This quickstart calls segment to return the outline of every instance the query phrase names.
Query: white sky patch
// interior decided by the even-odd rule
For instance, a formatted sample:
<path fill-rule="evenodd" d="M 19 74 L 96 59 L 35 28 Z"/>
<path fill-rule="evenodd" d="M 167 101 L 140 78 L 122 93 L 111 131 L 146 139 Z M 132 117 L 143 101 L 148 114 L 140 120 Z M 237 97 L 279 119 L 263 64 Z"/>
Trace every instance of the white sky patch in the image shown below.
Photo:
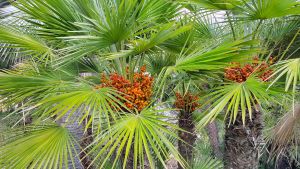
<path fill-rule="evenodd" d="M 0 8 L 0 13 L 6 15 L 10 13 L 18 11 L 17 10 L 17 8 L 13 7 L 15 6 L 9 5 L 3 8 Z"/>

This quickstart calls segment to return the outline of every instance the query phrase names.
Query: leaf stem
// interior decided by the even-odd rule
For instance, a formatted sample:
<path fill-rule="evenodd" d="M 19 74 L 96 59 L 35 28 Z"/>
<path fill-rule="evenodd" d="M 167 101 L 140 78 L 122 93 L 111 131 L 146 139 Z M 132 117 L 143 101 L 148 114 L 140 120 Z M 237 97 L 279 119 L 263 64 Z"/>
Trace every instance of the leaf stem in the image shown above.
<path fill-rule="evenodd" d="M 297 33 L 296 33 L 291 41 L 288 46 L 285 50 L 283 54 L 282 55 L 279 60 L 282 60 L 284 56 L 285 56 L 289 49 L 296 39 L 300 32 L 300 29 L 298 29 Z"/>
<path fill-rule="evenodd" d="M 229 22 L 232 33 L 233 39 L 236 40 L 236 36 L 233 25 L 231 18 L 228 11 L 226 11 L 226 15 L 228 19 L 228 23 Z"/>
<path fill-rule="evenodd" d="M 260 20 L 256 28 L 253 33 L 252 39 L 254 40 L 259 28 L 261 25 L 263 20 Z"/>

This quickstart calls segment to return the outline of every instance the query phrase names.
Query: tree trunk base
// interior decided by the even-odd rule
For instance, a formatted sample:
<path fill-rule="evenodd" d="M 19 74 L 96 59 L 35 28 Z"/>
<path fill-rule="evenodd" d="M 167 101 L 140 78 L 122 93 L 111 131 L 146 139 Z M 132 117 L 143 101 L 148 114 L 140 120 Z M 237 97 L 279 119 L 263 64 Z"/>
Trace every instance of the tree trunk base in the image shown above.
<path fill-rule="evenodd" d="M 225 150 L 224 157 L 225 169 L 258 169 L 259 163 L 259 159 L 258 159 L 260 144 L 262 140 L 262 127 L 263 129 L 262 121 L 261 112 L 253 108 L 252 119 L 251 121 L 247 112 L 246 123 L 244 126 L 242 122 L 241 112 L 240 111 L 234 124 L 230 124 L 228 127 L 228 119 L 227 121 L 225 131 Z"/>
<path fill-rule="evenodd" d="M 184 159 L 190 164 L 191 161 L 193 157 L 193 146 L 196 140 L 196 136 L 194 133 L 195 127 L 194 123 L 192 119 L 192 114 L 193 113 L 189 112 L 180 111 L 179 118 L 179 127 L 188 132 L 180 131 L 179 132 L 179 138 L 183 140 L 183 141 L 178 140 L 178 146 L 179 152 Z M 184 167 L 182 167 L 178 162 L 178 169 L 184 169 Z"/>
<path fill-rule="evenodd" d="M 209 124 L 208 123 L 207 130 L 210 142 L 211 148 L 212 146 L 213 154 L 216 158 L 217 158 L 221 159 L 223 155 L 222 156 L 222 152 L 220 148 L 219 138 L 217 125 L 215 121 L 214 121 Z"/>

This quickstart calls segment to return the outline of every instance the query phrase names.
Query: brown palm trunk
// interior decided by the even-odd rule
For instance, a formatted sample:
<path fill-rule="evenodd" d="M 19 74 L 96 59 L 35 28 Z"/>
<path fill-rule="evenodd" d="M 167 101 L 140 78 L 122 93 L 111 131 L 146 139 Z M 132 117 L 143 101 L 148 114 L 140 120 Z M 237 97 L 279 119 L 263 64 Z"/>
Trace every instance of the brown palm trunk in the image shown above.
<path fill-rule="evenodd" d="M 134 157 L 133 142 L 129 152 L 128 157 L 126 161 L 124 161 L 126 150 L 127 149 L 123 149 L 122 154 L 122 160 L 121 158 L 122 162 L 121 165 L 123 168 L 123 164 L 126 163 L 126 169 L 134 169 Z"/>
<path fill-rule="evenodd" d="M 82 148 L 83 149 L 87 147 L 91 144 L 92 144 L 93 140 L 92 131 L 92 127 L 89 127 L 85 133 L 84 133 L 82 137 L 82 142 L 81 140 L 80 145 Z M 84 169 L 91 169 L 93 168 L 91 164 L 92 164 L 92 160 L 88 155 L 87 157 L 87 153 L 85 151 L 81 151 L 79 155 Z M 82 126 L 86 126 L 88 122 L 91 118 L 90 116 L 87 116 L 83 122 Z"/>
<path fill-rule="evenodd" d="M 262 121 L 262 115 L 260 111 L 253 108 L 252 115 L 252 120 L 249 119 L 248 112 L 246 118 L 246 124 L 243 125 L 241 116 L 241 112 L 239 112 L 238 116 L 234 124 L 228 125 L 229 120 L 227 120 L 225 131 L 225 148 L 224 157 L 225 169 L 258 169 L 259 160 L 258 156 L 259 152 L 259 146 L 261 142 L 262 138 L 262 130 L 263 126 Z"/>
<path fill-rule="evenodd" d="M 126 165 L 126 169 L 134 169 L 134 148 L 132 145 L 126 162 Z M 150 164 L 147 156 L 145 152 L 144 155 L 144 159 L 143 163 L 145 164 L 141 165 L 143 164 L 139 164 L 137 165 L 138 169 L 150 169 Z M 123 161 L 125 156 L 125 149 L 123 149 L 122 156 L 124 158 L 120 159 L 122 160 L 122 166 L 123 168 L 123 164 L 125 163 L 125 161 Z"/>
<path fill-rule="evenodd" d="M 220 159 L 221 157 L 222 159 L 222 150 L 221 152 L 220 147 L 219 138 L 217 125 L 215 121 L 214 121 L 209 124 L 208 123 L 207 130 L 207 131 L 210 142 L 211 148 L 212 146 L 213 154 L 214 156 Z"/>
<path fill-rule="evenodd" d="M 291 162 L 293 161 L 289 161 L 289 157 L 285 155 L 281 155 L 283 154 L 279 155 L 279 157 L 276 161 L 276 165 L 275 169 L 294 169 L 292 168 L 292 164 Z"/>
<path fill-rule="evenodd" d="M 184 159 L 190 164 L 191 161 L 193 157 L 193 146 L 196 140 L 196 135 L 194 134 L 195 128 L 195 126 L 192 117 L 192 112 L 180 111 L 179 115 L 179 119 L 178 124 L 179 122 L 179 127 L 188 132 L 180 131 L 179 132 L 179 138 L 184 141 L 178 141 L 178 146 L 179 152 Z M 178 169 L 183 169 L 183 168 L 178 162 Z"/>

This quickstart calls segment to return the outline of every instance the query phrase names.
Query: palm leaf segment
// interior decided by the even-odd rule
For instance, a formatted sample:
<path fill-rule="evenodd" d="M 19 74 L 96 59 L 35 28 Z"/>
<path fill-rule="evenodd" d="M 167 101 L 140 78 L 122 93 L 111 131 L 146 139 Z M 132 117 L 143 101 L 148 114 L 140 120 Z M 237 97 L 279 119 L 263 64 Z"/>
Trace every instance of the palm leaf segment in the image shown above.
<path fill-rule="evenodd" d="M 205 158 L 201 158 L 196 161 L 195 162 L 194 167 L 193 165 L 193 169 L 219 169 L 223 168 L 222 163 L 222 161 L 218 159 L 215 159 L 211 157 L 207 157 Z"/>
<path fill-rule="evenodd" d="M 76 150 L 75 148 L 76 142 L 66 128 L 61 127 L 54 125 L 47 126 L 37 126 L 33 128 L 31 127 L 25 133 L 21 133 L 18 137 L 18 139 L 14 138 L 4 145 L 0 147 L 0 161 L 1 167 L 8 168 L 59 168 L 59 169 L 71 167 L 72 168 L 76 168 L 75 166 Z"/>

